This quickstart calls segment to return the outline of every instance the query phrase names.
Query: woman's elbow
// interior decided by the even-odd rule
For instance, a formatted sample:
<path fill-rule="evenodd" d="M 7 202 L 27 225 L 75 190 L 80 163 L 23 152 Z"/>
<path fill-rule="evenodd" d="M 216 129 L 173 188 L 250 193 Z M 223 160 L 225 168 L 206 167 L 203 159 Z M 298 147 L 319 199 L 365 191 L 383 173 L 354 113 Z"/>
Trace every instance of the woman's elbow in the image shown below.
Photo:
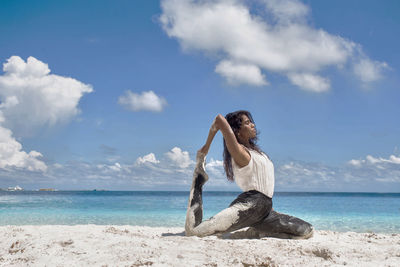
<path fill-rule="evenodd" d="M 220 114 L 218 114 L 215 119 L 215 123 L 219 126 L 220 129 L 220 127 L 224 121 L 225 119 L 225 117 Z"/>

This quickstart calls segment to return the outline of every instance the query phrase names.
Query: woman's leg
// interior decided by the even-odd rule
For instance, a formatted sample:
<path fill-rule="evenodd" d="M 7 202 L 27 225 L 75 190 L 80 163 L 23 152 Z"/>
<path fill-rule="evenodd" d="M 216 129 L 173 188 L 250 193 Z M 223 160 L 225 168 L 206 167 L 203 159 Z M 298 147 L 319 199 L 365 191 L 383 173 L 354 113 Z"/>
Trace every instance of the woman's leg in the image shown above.
<path fill-rule="evenodd" d="M 207 182 L 208 176 L 205 170 L 205 154 L 199 153 L 198 151 L 196 158 L 196 166 L 194 171 L 192 184 L 190 192 L 189 200 L 186 218 L 185 227 L 185 235 L 194 235 L 193 229 L 201 223 L 203 214 L 202 199 L 202 189 L 203 185 Z"/>
<path fill-rule="evenodd" d="M 253 225 L 252 229 L 258 232 L 260 237 L 267 237 L 265 236 L 284 238 L 305 239 L 311 237 L 313 234 L 313 228 L 311 224 L 293 216 L 286 215 L 272 210 L 268 216 L 259 223 Z"/>
<path fill-rule="evenodd" d="M 204 157 L 202 158 L 197 155 L 197 164 L 194 172 L 192 186 L 190 194 L 185 226 L 185 234 L 188 236 L 203 236 L 234 231 L 246 227 L 250 226 L 264 218 L 268 214 L 272 207 L 272 203 L 271 199 L 256 191 L 251 191 L 240 194 L 236 200 L 232 202 L 230 206 L 209 219 L 202 222 L 202 188 L 208 177 L 204 169 Z"/>

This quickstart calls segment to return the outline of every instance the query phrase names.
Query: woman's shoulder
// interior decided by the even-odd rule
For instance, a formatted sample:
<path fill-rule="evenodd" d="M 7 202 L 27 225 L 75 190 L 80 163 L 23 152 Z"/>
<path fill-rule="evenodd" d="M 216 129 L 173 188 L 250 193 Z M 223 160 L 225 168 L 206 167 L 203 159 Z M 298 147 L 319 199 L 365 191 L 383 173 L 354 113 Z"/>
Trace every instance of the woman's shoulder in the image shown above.
<path fill-rule="evenodd" d="M 246 145 L 240 144 L 240 146 L 242 146 L 246 151 L 251 152 L 256 152 L 256 150 L 252 148 L 248 147 L 244 146 Z"/>
<path fill-rule="evenodd" d="M 248 161 L 252 161 L 253 156 L 252 155 L 253 151 L 249 148 L 245 146 L 242 144 L 239 145 L 242 146 L 249 155 L 250 156 L 250 160 Z M 234 166 L 237 167 L 238 167 L 233 157 L 231 159 L 233 163 Z M 246 167 L 248 165 L 247 163 Z"/>

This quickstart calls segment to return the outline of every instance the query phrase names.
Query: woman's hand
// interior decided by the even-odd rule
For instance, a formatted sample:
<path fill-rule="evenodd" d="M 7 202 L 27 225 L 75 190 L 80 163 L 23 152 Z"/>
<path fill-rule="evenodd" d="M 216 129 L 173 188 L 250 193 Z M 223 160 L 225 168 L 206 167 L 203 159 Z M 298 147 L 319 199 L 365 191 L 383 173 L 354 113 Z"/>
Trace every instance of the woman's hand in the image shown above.
<path fill-rule="evenodd" d="M 218 121 L 218 116 L 222 116 L 220 115 L 218 115 L 214 120 L 211 125 L 207 139 L 205 144 L 199 151 L 198 149 L 198 153 L 204 154 L 204 156 L 207 155 L 208 152 L 213 139 L 216 134 L 219 130 Z"/>

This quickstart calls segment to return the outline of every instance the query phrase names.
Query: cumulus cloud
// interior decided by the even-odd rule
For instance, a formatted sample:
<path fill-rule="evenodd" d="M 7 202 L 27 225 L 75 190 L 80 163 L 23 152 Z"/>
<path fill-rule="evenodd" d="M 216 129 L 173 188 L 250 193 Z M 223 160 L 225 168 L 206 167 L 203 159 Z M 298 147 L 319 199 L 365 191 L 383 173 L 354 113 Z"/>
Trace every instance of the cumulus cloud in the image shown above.
<path fill-rule="evenodd" d="M 211 160 L 210 161 L 206 163 L 205 167 L 209 177 L 209 179 L 206 186 L 222 188 L 227 188 L 231 190 L 240 190 L 235 183 L 228 182 L 223 166 L 223 161 L 211 158 Z"/>
<path fill-rule="evenodd" d="M 4 182 L 11 178 L 12 183 L 5 186 L 13 186 L 17 184 L 27 184 L 30 180 L 35 189 L 40 183 L 44 187 L 51 185 L 56 188 L 71 189 L 94 188 L 133 190 L 137 189 L 152 190 L 156 189 L 177 190 L 189 190 L 192 180 L 192 176 L 195 164 L 190 158 L 188 153 L 177 147 L 174 147 L 158 160 L 150 154 L 140 157 L 146 164 L 124 164 L 119 162 L 109 163 L 93 163 L 81 161 L 74 161 L 63 164 L 48 164 L 46 172 L 38 172 L 33 181 L 26 168 L 14 168 L 12 172 L 0 167 L 0 181 Z M 347 191 L 366 191 L 395 192 L 400 189 L 400 156 L 392 155 L 386 158 L 368 155 L 363 159 L 357 159 L 351 160 L 346 164 L 334 166 L 316 162 L 307 162 L 294 160 L 282 162 L 275 162 L 275 191 L 334 191 L 338 192 Z M 223 168 L 223 161 L 212 159 L 206 163 L 206 170 L 209 176 L 209 180 L 206 184 L 206 188 L 229 190 L 240 190 L 235 184 L 227 181 Z M 40 165 L 34 166 L 38 162 L 30 161 L 33 170 L 38 170 Z M 30 153 L 33 158 L 41 156 L 34 152 Z M 184 161 L 187 164 L 179 164 Z M 149 161 L 144 160 L 146 157 Z"/>
<path fill-rule="evenodd" d="M 223 178 L 223 180 L 226 176 L 224 174 L 223 161 L 220 160 L 216 160 L 212 158 L 211 159 L 210 161 L 206 163 L 206 171 L 208 171 L 213 175 L 218 177 L 216 178 Z"/>
<path fill-rule="evenodd" d="M 275 175 L 276 179 L 276 184 L 282 187 L 291 188 L 301 187 L 310 189 L 320 187 L 324 187 L 328 188 L 336 183 L 336 178 L 337 172 L 334 168 L 317 163 L 312 163 L 297 161 L 292 161 L 287 163 L 277 166 Z"/>
<path fill-rule="evenodd" d="M 68 121 L 79 113 L 78 103 L 83 95 L 93 91 L 92 87 L 77 80 L 72 78 L 51 74 L 47 64 L 33 57 L 28 57 L 26 62 L 18 56 L 11 56 L 3 66 L 4 75 L 0 75 L 0 99 L 1 103 L 0 107 L 5 119 L 3 126 L 12 130 L 13 133 L 19 136 L 30 136 L 38 128 L 45 126 L 53 126 L 58 123 L 64 123 Z"/>
<path fill-rule="evenodd" d="M 382 77 L 382 73 L 385 69 L 389 69 L 387 63 L 383 62 L 373 61 L 367 58 L 363 58 L 354 64 L 354 72 L 359 79 L 365 83 L 372 82 L 378 80 Z"/>
<path fill-rule="evenodd" d="M 362 51 L 361 46 L 349 40 L 336 35 L 330 34 L 322 29 L 317 29 L 307 22 L 310 8 L 298 0 L 258 0 L 259 6 L 264 6 L 266 10 L 256 13 L 247 5 L 249 1 L 229 0 L 207 0 L 203 1 L 185 0 L 163 0 L 161 4 L 162 12 L 160 19 L 163 28 L 169 37 L 177 39 L 185 51 L 198 50 L 217 57 L 220 61 L 214 70 L 232 84 L 246 83 L 254 86 L 267 85 L 263 72 L 278 73 L 287 76 L 290 82 L 303 89 L 315 92 L 324 92 L 330 89 L 329 79 L 321 76 L 320 72 L 331 66 L 342 68 L 346 65 L 353 65 L 353 70 L 363 82 L 368 82 L 378 80 L 386 63 L 370 60 Z"/>
<path fill-rule="evenodd" d="M 390 155 L 388 159 L 382 158 L 383 157 L 376 158 L 370 155 L 368 155 L 367 154 L 366 159 L 358 159 L 360 160 L 353 159 L 348 162 L 348 164 L 349 164 L 356 167 L 360 167 L 364 165 L 371 165 L 390 164 L 399 164 L 400 166 L 400 157 L 398 157 L 394 155 Z"/>
<path fill-rule="evenodd" d="M 42 158 L 42 154 L 36 151 L 32 151 L 28 153 L 22 150 L 22 144 L 15 137 L 24 137 L 33 135 L 36 129 L 46 126 L 53 126 L 59 123 L 64 123 L 68 121 L 79 113 L 78 104 L 83 94 L 93 92 L 92 87 L 74 79 L 51 74 L 47 64 L 33 57 L 29 57 L 26 62 L 18 56 L 11 56 L 3 66 L 4 75 L 0 75 L 0 168 L 19 168 L 31 171 L 46 171 L 47 167 Z"/>
<path fill-rule="evenodd" d="M 223 167 L 223 161 L 219 160 L 216 160 L 212 158 L 211 159 L 206 165 L 207 168 L 216 168 Z"/>
<path fill-rule="evenodd" d="M 4 101 L 0 104 L 0 109 L 6 109 L 17 105 L 18 104 L 19 104 L 18 98 L 15 96 L 6 96 Z"/>
<path fill-rule="evenodd" d="M 400 184 L 400 157 L 391 154 L 388 158 L 376 157 L 371 155 L 367 155 L 364 159 L 353 159 L 348 162 L 349 170 L 352 175 L 348 175 L 349 179 L 366 179 L 371 177 L 375 180 L 380 182 L 395 183 Z"/>
<path fill-rule="evenodd" d="M 160 163 L 160 161 L 156 159 L 156 157 L 154 153 L 150 153 L 142 157 L 137 158 L 136 163 L 136 164 L 141 165 L 139 164 L 143 164 L 147 162 L 151 163 L 156 164 Z"/>
<path fill-rule="evenodd" d="M 158 160 L 153 152 L 138 158 L 134 163 L 110 162 L 104 158 L 101 162 L 90 162 L 79 160 L 66 162 L 62 164 L 58 163 L 43 165 L 34 161 L 35 158 L 40 159 L 40 153 L 34 151 L 30 153 L 21 152 L 19 161 L 25 161 L 22 168 L 17 167 L 16 161 L 12 163 L 10 167 L 3 168 L 4 160 L 0 156 L 0 187 L 14 186 L 18 184 L 27 188 L 27 185 L 32 188 L 51 187 L 62 189 L 92 189 L 137 190 L 135 189 L 146 190 L 162 189 L 169 190 L 189 190 L 190 186 L 192 182 L 194 163 L 191 159 L 188 152 L 176 147 L 174 147 Z M 213 175 L 211 184 L 218 182 L 217 176 Z M 3 139 L 2 128 L 0 128 L 0 143 Z M 31 170 L 38 170 L 33 177 Z M 45 173 L 39 168 L 46 168 Z M 27 164 L 30 164 L 31 168 L 27 168 Z"/>
<path fill-rule="evenodd" d="M 152 91 L 145 91 L 140 94 L 134 93 L 129 90 L 125 92 L 125 95 L 119 96 L 118 103 L 127 109 L 133 111 L 139 111 L 143 110 L 146 111 L 161 112 L 167 104 L 166 100 L 164 98 L 157 95 Z"/>
<path fill-rule="evenodd" d="M 330 166 L 326 164 L 318 163 L 295 161 L 286 162 L 277 166 L 275 176 L 278 189 L 295 190 L 316 190 L 328 191 L 332 190 L 337 191 L 382 191 L 383 189 L 388 191 L 399 190 L 400 176 L 400 157 L 391 154 L 388 158 L 376 157 L 368 155 L 363 159 L 350 159 L 346 164 L 339 166 Z"/>
<path fill-rule="evenodd" d="M 294 73 L 288 75 L 289 80 L 294 84 L 298 86 L 303 88 L 303 89 L 315 92 L 323 92 L 329 90 L 330 86 L 330 83 L 329 79 L 321 77 L 317 75 L 306 73 L 301 74 L 299 73 Z"/>
<path fill-rule="evenodd" d="M 3 169 L 11 167 L 24 168 L 28 169 L 30 171 L 46 171 L 47 167 L 45 163 L 41 160 L 42 154 L 38 152 L 33 150 L 28 153 L 22 150 L 22 146 L 12 135 L 11 130 L 5 128 L 0 126 L 0 168 L 4 168 Z"/>
<path fill-rule="evenodd" d="M 362 160 L 357 160 L 353 159 L 349 161 L 348 160 L 348 164 L 356 167 L 360 167 L 362 164 Z"/>
<path fill-rule="evenodd" d="M 303 22 L 305 17 L 310 11 L 308 7 L 299 1 L 295 0 L 264 0 L 266 6 L 271 12 L 275 19 L 282 23 L 289 23 L 295 21 Z"/>
<path fill-rule="evenodd" d="M 400 182 L 400 157 L 392 155 L 386 158 L 367 156 L 359 167 L 349 164 L 336 166 L 315 162 L 308 162 L 293 160 L 280 163 L 274 162 L 275 167 L 276 191 L 393 191 Z M 93 181 L 101 181 L 114 187 L 114 183 L 127 184 L 132 184 L 133 188 L 164 188 L 168 187 L 174 189 L 178 188 L 188 190 L 192 182 L 194 163 L 190 158 L 188 152 L 176 147 L 166 153 L 164 158 L 157 160 L 158 164 L 101 164 L 96 167 L 92 164 L 80 163 L 73 163 L 75 167 L 67 166 L 63 169 L 53 170 L 57 175 L 65 171 L 66 175 L 74 175 Z M 209 180 L 206 184 L 207 188 L 215 188 L 229 190 L 240 190 L 235 183 L 228 182 L 224 173 L 222 160 L 211 159 L 206 165 L 206 170 L 209 176 Z M 71 174 L 71 168 L 78 173 Z M 179 166 L 182 161 L 187 163 Z M 154 157 L 146 155 L 149 159 Z"/>
<path fill-rule="evenodd" d="M 109 170 L 115 172 L 120 172 L 124 169 L 123 168 L 120 163 L 117 162 L 111 165 L 101 164 L 97 165 L 97 168 L 103 170 Z"/>
<path fill-rule="evenodd" d="M 165 154 L 173 163 L 175 165 L 182 169 L 186 168 L 191 164 L 193 163 L 189 156 L 189 152 L 185 151 L 182 151 L 181 148 L 177 147 L 175 147 Z"/>
<path fill-rule="evenodd" d="M 250 84 L 256 86 L 261 86 L 267 84 L 265 77 L 261 72 L 260 68 L 258 66 L 249 64 L 236 64 L 226 60 L 219 63 L 216 67 L 215 71 L 227 79 L 228 83 L 235 85 L 236 84 Z"/>

